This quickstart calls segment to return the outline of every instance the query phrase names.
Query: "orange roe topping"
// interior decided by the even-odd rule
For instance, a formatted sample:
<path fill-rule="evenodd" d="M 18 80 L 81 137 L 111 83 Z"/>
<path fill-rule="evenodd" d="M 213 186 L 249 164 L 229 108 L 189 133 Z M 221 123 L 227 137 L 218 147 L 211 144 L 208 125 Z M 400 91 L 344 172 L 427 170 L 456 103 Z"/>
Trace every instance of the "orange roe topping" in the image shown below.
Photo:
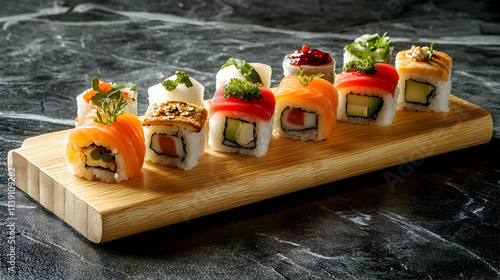
<path fill-rule="evenodd" d="M 83 98 L 85 102 L 89 103 L 91 98 L 97 93 L 94 90 L 90 90 L 84 94 Z"/>
<path fill-rule="evenodd" d="M 112 89 L 112 85 L 100 80 L 100 83 L 98 85 L 99 88 L 105 92 L 107 92 L 111 90 Z"/>

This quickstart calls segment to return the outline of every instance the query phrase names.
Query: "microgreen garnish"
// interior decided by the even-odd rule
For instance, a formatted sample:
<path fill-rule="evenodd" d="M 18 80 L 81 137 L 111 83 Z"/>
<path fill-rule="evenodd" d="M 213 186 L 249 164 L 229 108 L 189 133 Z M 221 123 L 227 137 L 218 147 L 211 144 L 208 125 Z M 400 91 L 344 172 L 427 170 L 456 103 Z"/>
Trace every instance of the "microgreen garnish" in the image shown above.
<path fill-rule="evenodd" d="M 375 63 L 371 56 L 367 58 L 362 58 L 358 60 L 352 61 L 344 65 L 345 66 L 341 69 L 345 72 L 348 72 L 352 70 L 358 71 L 368 75 L 375 74 L 378 69 L 375 65 Z"/>
<path fill-rule="evenodd" d="M 122 90 L 127 89 L 125 88 L 130 88 L 131 91 L 136 91 L 136 85 L 131 83 L 126 83 L 116 84 L 112 85 L 112 86 L 111 90 L 105 92 L 105 91 L 100 88 L 98 86 L 100 82 L 98 78 L 94 77 L 91 82 L 92 86 L 92 88 L 96 93 L 91 99 L 92 103 L 98 106 L 102 106 L 103 102 L 108 99 L 112 99 L 117 100 L 121 98 L 122 96 Z"/>
<path fill-rule="evenodd" d="M 262 84 L 262 81 L 260 76 L 253 66 L 252 66 L 244 60 L 239 59 L 235 58 L 229 58 L 227 61 L 220 69 L 222 69 L 229 66 L 234 65 L 244 78 L 251 83 L 256 84 Z"/>
<path fill-rule="evenodd" d="M 103 124 L 110 125 L 115 122 L 118 116 L 119 115 L 124 113 L 124 110 L 127 104 L 125 98 L 121 98 L 118 100 L 107 99 L 103 101 L 101 106 L 96 110 L 96 117 L 94 117 L 94 121 Z"/>
<path fill-rule="evenodd" d="M 176 78 L 176 80 L 166 80 L 162 82 L 161 83 L 167 91 L 174 91 L 179 84 L 184 84 L 188 88 L 193 86 L 188 74 L 187 74 L 183 71 L 177 71 L 175 72 Z"/>
<path fill-rule="evenodd" d="M 429 54 L 428 59 L 429 61 L 432 57 L 434 42 L 434 40 L 430 45 L 429 50 Z"/>
<path fill-rule="evenodd" d="M 311 81 L 312 82 L 314 79 L 322 77 L 323 75 L 322 73 L 314 74 L 309 76 L 304 74 L 302 69 L 299 74 L 294 74 L 299 78 L 299 82 L 305 87 L 307 87 Z"/>
<path fill-rule="evenodd" d="M 254 85 L 248 84 L 248 81 L 244 81 L 236 78 L 232 78 L 229 83 L 225 86 L 223 90 L 223 94 L 224 98 L 234 97 L 239 98 L 245 101 L 251 101 L 254 99 L 259 99 L 263 97 L 261 93 L 259 85 Z"/>

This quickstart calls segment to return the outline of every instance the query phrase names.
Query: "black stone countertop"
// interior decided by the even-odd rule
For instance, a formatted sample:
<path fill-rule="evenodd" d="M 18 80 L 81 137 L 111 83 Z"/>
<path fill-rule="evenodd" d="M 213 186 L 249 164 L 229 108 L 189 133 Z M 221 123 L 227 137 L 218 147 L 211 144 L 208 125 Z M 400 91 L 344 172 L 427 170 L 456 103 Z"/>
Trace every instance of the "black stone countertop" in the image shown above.
<path fill-rule="evenodd" d="M 500 67 L 500 7 L 495 1 L 427 1 L 405 0 L 377 1 L 245 1 L 241 0 L 193 1 L 63 1 L 9 0 L 0 8 L 0 66 L 0 166 L 1 278 L 16 279 L 178 279 L 380 279 L 435 279 L 439 278 L 500 279 Z M 205 98 L 210 98 L 215 89 L 215 72 L 230 56 L 269 64 L 273 67 L 272 85 L 276 86 L 282 77 L 281 62 L 283 56 L 305 44 L 332 54 L 340 71 L 343 46 L 364 33 L 385 33 L 392 37 L 395 51 L 435 41 L 435 48 L 453 57 L 452 94 L 488 110 L 494 121 L 493 138 L 489 143 L 335 182 L 103 244 L 93 244 L 20 190 L 12 194 L 16 203 L 15 237 L 9 240 L 7 152 L 20 146 L 26 138 L 70 128 L 76 115 L 74 97 L 88 87 L 93 75 L 108 81 L 138 83 L 140 115 L 147 107 L 146 88 L 182 69 L 206 86 Z M 403 175 L 403 181 L 393 185 L 385 180 L 387 172 Z M 15 267 L 10 262 L 12 245 L 14 249 Z"/>

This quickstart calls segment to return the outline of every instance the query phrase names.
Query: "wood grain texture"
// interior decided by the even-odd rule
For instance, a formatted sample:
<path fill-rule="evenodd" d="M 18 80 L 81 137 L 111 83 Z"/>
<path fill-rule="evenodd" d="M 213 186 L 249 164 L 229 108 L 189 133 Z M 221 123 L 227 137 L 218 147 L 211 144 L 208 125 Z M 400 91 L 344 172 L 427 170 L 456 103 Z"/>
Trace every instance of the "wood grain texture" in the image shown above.
<path fill-rule="evenodd" d="M 70 130 L 61 131 L 27 139 L 20 148 L 9 152 L 8 164 L 15 169 L 17 186 L 93 242 L 101 243 L 255 202 L 277 196 L 419 159 L 488 142 L 492 135 L 493 127 L 491 115 L 487 111 L 451 95 L 449 113 L 435 113 L 398 111 L 393 124 L 383 127 L 377 127 L 339 122 L 335 130 L 333 140 L 318 142 L 304 142 L 281 138 L 272 138 L 267 155 L 259 158 L 213 151 L 207 145 L 198 165 L 189 171 L 166 167 L 146 162 L 140 177 L 118 184 L 112 184 L 86 180 L 69 174 L 65 161 L 65 150 Z"/>

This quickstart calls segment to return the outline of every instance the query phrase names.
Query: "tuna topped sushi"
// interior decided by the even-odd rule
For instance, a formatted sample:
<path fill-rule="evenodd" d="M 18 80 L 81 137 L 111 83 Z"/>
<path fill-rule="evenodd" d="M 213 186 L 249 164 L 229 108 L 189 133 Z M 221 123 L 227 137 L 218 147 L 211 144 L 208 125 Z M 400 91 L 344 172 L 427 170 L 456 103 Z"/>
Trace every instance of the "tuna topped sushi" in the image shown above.
<path fill-rule="evenodd" d="M 149 106 L 142 122 L 144 127 L 146 143 L 146 160 L 163 165 L 189 170 L 198 164 L 198 160 L 204 151 L 204 128 L 207 117 L 207 110 L 202 107 L 195 104 L 179 101 L 165 101 L 167 102 L 155 103 Z"/>
<path fill-rule="evenodd" d="M 140 120 L 134 115 L 123 110 L 127 106 L 124 97 L 117 100 L 108 100 L 103 102 L 99 108 L 90 110 L 88 113 L 79 119 L 76 127 L 71 131 L 66 151 L 66 158 L 72 174 L 91 180 L 99 180 L 105 182 L 118 182 L 139 176 L 143 165 L 145 153 L 144 136 Z"/>
<path fill-rule="evenodd" d="M 349 44 L 344 47 L 344 59 L 343 64 L 344 66 L 350 62 L 363 58 L 371 57 L 377 63 L 384 63 L 391 64 L 391 58 L 394 47 L 390 46 L 391 42 L 391 38 L 387 36 L 387 31 L 381 38 L 378 33 L 376 34 L 365 34 L 359 37 L 353 42 Z"/>
<path fill-rule="evenodd" d="M 339 94 L 339 104 L 337 114 L 338 120 L 347 122 L 382 126 L 391 124 L 396 112 L 397 106 L 397 100 L 399 93 L 397 86 L 399 77 L 397 72 L 393 66 L 383 63 L 375 63 L 369 58 L 351 62 L 344 67 L 342 73 L 338 78 L 334 85 Z"/>
<path fill-rule="evenodd" d="M 252 155 L 258 157 L 263 156 L 267 151 L 272 132 L 272 121 L 275 105 L 275 97 L 270 89 L 256 85 L 252 85 L 245 81 L 233 78 L 230 83 L 217 90 L 211 100 L 209 110 L 209 144 L 212 149 L 225 152 L 237 152 L 241 154 Z"/>
<path fill-rule="evenodd" d="M 183 71 L 176 71 L 176 73 L 160 83 L 153 86 L 149 87 L 148 92 L 150 105 L 156 103 L 162 103 L 171 100 L 183 101 L 201 106 L 204 105 L 203 99 L 204 95 L 204 86 L 196 80 Z"/>
<path fill-rule="evenodd" d="M 102 105 L 103 100 L 110 99 L 119 100 L 122 96 L 127 104 L 124 111 L 137 115 L 137 98 L 136 85 L 131 83 L 108 83 L 95 77 L 91 80 L 91 88 L 86 90 L 76 97 L 78 109 L 77 112 L 79 118 L 81 118 L 87 114 L 91 109 L 96 109 Z"/>
<path fill-rule="evenodd" d="M 332 84 L 327 81 L 316 76 L 289 75 L 283 78 L 275 92 L 276 106 L 274 117 L 274 127 L 273 134 L 294 139 L 319 141 L 325 139 L 333 139 L 333 129 L 337 122 L 337 114 L 338 96 L 337 91 Z"/>
<path fill-rule="evenodd" d="M 316 49 L 310 49 L 305 44 L 302 48 L 295 51 L 290 54 L 287 54 L 284 59 L 282 65 L 284 73 L 284 76 L 301 74 L 309 76 L 314 75 L 322 74 L 321 78 L 326 80 L 333 84 L 335 80 L 335 61 L 331 55 L 320 51 Z"/>
<path fill-rule="evenodd" d="M 396 61 L 396 70 L 398 71 L 400 78 L 398 86 L 401 92 L 398 102 L 399 107 L 406 110 L 419 111 L 438 111 L 447 112 L 449 109 L 449 97 L 451 89 L 451 79 L 450 79 L 452 64 L 452 58 L 445 53 L 433 50 L 433 44 L 429 47 L 418 47 L 412 46 L 411 49 L 402 51 L 397 54 Z"/>
<path fill-rule="evenodd" d="M 226 63 L 222 66 L 216 75 L 216 88 L 217 90 L 229 83 L 230 83 L 233 78 L 246 81 L 250 84 L 258 85 L 266 88 L 270 88 L 271 82 L 272 68 L 268 65 L 260 63 L 248 63 L 243 60 L 235 58 L 229 58 Z"/>

